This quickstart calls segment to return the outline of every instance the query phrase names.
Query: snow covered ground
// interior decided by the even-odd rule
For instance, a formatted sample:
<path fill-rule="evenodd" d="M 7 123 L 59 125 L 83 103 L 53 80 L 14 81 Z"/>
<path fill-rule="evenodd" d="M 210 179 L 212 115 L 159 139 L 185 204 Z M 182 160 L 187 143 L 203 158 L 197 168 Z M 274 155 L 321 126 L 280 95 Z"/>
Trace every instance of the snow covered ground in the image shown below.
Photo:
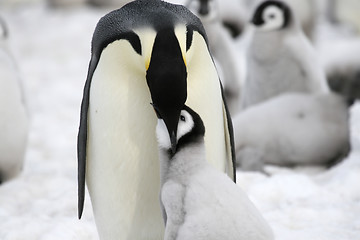
<path fill-rule="evenodd" d="M 93 217 L 89 195 L 86 196 L 84 214 L 81 220 L 77 220 L 77 173 L 76 140 L 79 117 L 79 109 L 90 56 L 90 41 L 96 22 L 108 11 L 85 7 L 61 10 L 49 9 L 40 4 L 17 8 L 0 9 L 1 13 L 9 23 L 12 45 L 26 89 L 29 108 L 32 119 L 29 143 L 24 170 L 19 177 L 0 186 L 0 240 L 28 239 L 55 240 L 73 239 L 82 240 L 98 239 Z M 271 168 L 272 176 L 268 177 L 258 173 L 248 173 L 238 172 L 238 184 L 248 193 L 275 231 L 277 240 L 305 240 L 360 240 L 360 104 L 352 107 L 352 141 L 353 149 L 351 155 L 339 165 L 329 170 L 314 168 L 301 169 Z"/>

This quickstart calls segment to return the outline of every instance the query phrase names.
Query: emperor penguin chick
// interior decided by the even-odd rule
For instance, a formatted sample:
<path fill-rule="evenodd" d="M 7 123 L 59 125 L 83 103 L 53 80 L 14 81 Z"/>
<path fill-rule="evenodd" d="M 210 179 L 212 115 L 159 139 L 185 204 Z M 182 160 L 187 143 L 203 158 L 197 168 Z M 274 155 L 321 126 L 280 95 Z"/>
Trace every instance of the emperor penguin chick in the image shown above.
<path fill-rule="evenodd" d="M 154 106 L 159 118 L 156 131 L 159 147 L 161 182 L 160 198 L 165 224 L 165 240 L 175 239 L 180 240 L 186 240 L 190 239 L 197 240 L 203 239 L 209 240 L 222 239 L 254 240 L 273 239 L 273 232 L 256 208 L 241 189 L 224 174 L 212 167 L 206 160 L 204 141 L 205 128 L 199 115 L 185 105 L 182 111 L 178 122 L 176 147 L 171 143 L 168 130 L 161 116 Z"/>
<path fill-rule="evenodd" d="M 291 8 L 284 2 L 271 0 L 264 2 L 258 6 L 252 18 L 253 30 L 247 52 L 247 75 L 243 90 L 242 99 L 242 107 L 244 108 L 261 102 L 286 92 L 301 92 L 312 93 L 327 92 L 328 88 L 326 84 L 325 73 L 315 55 L 315 51 L 309 41 L 305 36 L 301 29 L 297 20 Z"/>

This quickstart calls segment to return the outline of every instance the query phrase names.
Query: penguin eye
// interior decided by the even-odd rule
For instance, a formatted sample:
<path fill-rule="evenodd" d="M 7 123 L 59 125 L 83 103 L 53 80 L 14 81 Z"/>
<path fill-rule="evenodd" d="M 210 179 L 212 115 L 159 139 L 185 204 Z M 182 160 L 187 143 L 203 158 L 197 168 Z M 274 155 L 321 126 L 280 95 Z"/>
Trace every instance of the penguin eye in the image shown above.
<path fill-rule="evenodd" d="M 185 122 L 186 120 L 186 118 L 182 115 L 181 114 L 180 119 L 181 121 Z"/>
<path fill-rule="evenodd" d="M 275 14 L 270 14 L 269 17 L 270 19 L 274 19 L 275 18 Z"/>

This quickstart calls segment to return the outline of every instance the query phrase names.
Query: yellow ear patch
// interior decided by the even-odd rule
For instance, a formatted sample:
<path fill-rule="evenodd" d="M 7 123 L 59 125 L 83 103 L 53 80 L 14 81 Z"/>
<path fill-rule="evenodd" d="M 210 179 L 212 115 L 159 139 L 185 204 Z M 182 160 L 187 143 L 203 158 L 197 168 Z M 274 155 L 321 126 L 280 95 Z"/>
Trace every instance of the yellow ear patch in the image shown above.
<path fill-rule="evenodd" d="M 187 64 L 185 56 L 183 54 L 183 60 L 186 67 L 187 67 Z"/>
<path fill-rule="evenodd" d="M 146 72 L 148 70 L 150 63 L 150 59 L 145 59 L 145 66 Z"/>
<path fill-rule="evenodd" d="M 138 29 L 134 31 L 139 37 L 140 37 L 142 45 L 142 53 L 144 60 L 144 64 L 146 71 L 148 70 L 150 63 L 151 59 L 152 49 L 155 39 L 156 35 L 156 31 L 152 29 Z M 187 66 L 186 55 L 186 27 L 181 25 L 180 25 L 176 27 L 175 28 L 175 34 L 178 40 L 181 50 L 183 59 L 185 66 Z"/>

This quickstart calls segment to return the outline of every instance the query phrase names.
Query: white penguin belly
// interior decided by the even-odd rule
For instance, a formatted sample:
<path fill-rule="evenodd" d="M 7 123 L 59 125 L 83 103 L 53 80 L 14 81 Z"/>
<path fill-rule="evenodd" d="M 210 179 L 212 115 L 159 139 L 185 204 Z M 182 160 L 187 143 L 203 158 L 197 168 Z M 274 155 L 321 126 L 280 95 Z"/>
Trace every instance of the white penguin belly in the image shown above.
<path fill-rule="evenodd" d="M 160 179 L 158 153 L 155 135 L 156 117 L 150 104 L 151 100 L 144 74 L 144 66 L 134 65 L 128 62 L 143 62 L 140 55 L 133 54 L 133 50 L 128 41 L 120 40 L 111 44 L 102 52 L 102 56 L 106 56 L 100 60 L 93 78 L 90 93 L 88 143 L 86 179 L 92 202 L 95 218 L 101 239 L 162 239 L 164 229 L 158 197 L 160 186 Z"/>

